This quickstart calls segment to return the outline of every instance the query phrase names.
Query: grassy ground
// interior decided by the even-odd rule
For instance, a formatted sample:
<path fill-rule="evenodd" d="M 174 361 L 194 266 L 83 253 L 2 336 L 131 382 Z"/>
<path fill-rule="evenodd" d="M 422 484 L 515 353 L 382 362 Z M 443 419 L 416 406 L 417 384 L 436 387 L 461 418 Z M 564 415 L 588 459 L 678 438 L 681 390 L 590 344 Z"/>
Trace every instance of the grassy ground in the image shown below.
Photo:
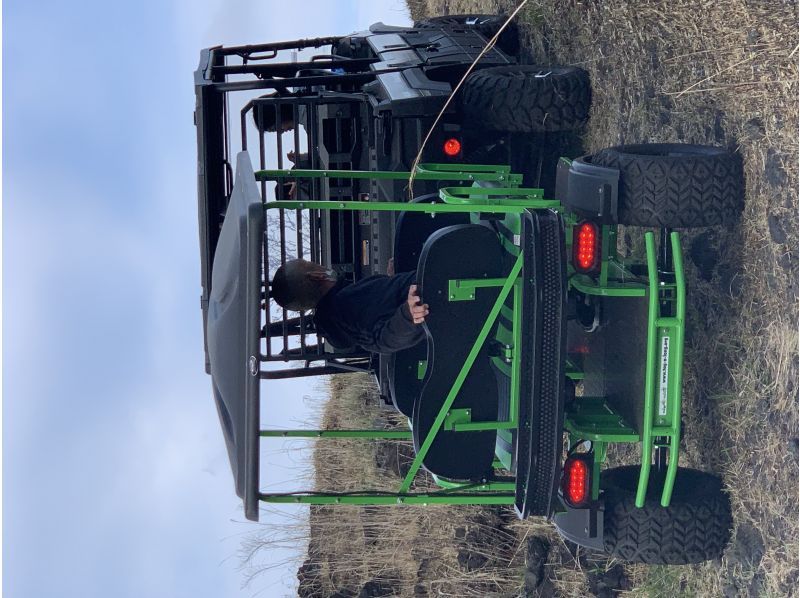
<path fill-rule="evenodd" d="M 587 152 L 621 143 L 656 141 L 703 143 L 728 146 L 742 155 L 747 183 L 745 212 L 739 226 L 686 235 L 690 296 L 684 416 L 687 434 L 682 464 L 721 473 L 732 497 L 736 526 L 735 539 L 722 562 L 687 568 L 628 569 L 635 593 L 664 596 L 779 596 L 796 595 L 798 519 L 797 295 L 798 291 L 798 45 L 796 4 L 787 2 L 697 1 L 592 2 L 531 0 L 520 15 L 528 62 L 580 65 L 591 73 L 594 107 L 583 139 Z M 483 12 L 511 12 L 514 3 L 490 0 L 430 0 L 409 2 L 413 16 Z"/>
<path fill-rule="evenodd" d="M 305 598 L 335 596 L 463 596 L 516 595 L 523 584 L 525 553 L 519 539 L 525 534 L 510 510 L 473 507 L 455 509 L 432 505 L 396 507 L 318 507 L 311 510 L 308 558 L 299 571 L 299 595 Z M 319 491 L 372 489 L 395 492 L 413 457 L 410 443 L 392 441 L 358 443 L 351 441 L 326 440 L 317 443 L 314 453 L 315 475 L 312 486 Z M 394 411 L 381 409 L 372 379 L 360 374 L 331 379 L 330 399 L 325 408 L 321 423 L 327 428 L 380 427 L 408 429 Z M 433 486 L 430 479 L 415 484 L 417 492 Z"/>
<path fill-rule="evenodd" d="M 735 523 L 734 538 L 722 561 L 687 567 L 634 567 L 595 558 L 567 547 L 540 521 L 517 522 L 506 510 L 417 508 L 313 510 L 311 519 L 310 556 L 299 572 L 301 596 L 463 596 L 514 595 L 609 596 L 622 592 L 637 596 L 796 596 L 798 581 L 798 343 L 797 320 L 798 270 L 798 44 L 796 4 L 787 2 L 731 0 L 614 1 L 530 0 L 518 19 L 524 38 L 524 62 L 577 64 L 591 72 L 594 106 L 582 140 L 588 152 L 619 143 L 655 141 L 702 143 L 727 146 L 742 155 L 746 179 L 746 207 L 739 225 L 684 235 L 689 295 L 684 401 L 685 445 L 680 464 L 718 473 L 731 494 Z M 317 444 L 315 485 L 319 490 L 350 479 L 355 486 L 394 487 L 408 460 L 408 448 L 397 443 L 352 450 L 331 441 Z M 323 422 L 333 427 L 372 424 L 377 416 L 386 426 L 403 425 L 376 407 L 369 380 L 347 377 L 347 389 L 335 382 Z M 408 0 L 412 16 L 513 10 L 506 0 Z"/>

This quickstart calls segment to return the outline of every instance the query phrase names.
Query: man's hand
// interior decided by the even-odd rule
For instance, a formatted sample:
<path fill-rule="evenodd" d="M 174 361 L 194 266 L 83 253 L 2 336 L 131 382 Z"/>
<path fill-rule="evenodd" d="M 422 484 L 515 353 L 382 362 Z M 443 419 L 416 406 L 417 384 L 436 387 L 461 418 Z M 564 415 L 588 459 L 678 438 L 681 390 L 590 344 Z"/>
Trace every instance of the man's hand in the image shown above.
<path fill-rule="evenodd" d="M 417 292 L 417 285 L 410 285 L 407 302 L 412 320 L 415 324 L 419 324 L 423 323 L 425 318 L 429 313 L 429 309 L 427 304 L 421 304 Z"/>
<path fill-rule="evenodd" d="M 294 150 L 292 150 L 287 153 L 287 159 L 292 163 L 296 165 L 298 161 L 308 161 L 308 154 L 307 152 L 296 154 Z"/>
<path fill-rule="evenodd" d="M 284 189 L 285 197 L 291 200 L 295 200 L 297 193 L 297 183 L 295 181 L 283 183 Z"/>

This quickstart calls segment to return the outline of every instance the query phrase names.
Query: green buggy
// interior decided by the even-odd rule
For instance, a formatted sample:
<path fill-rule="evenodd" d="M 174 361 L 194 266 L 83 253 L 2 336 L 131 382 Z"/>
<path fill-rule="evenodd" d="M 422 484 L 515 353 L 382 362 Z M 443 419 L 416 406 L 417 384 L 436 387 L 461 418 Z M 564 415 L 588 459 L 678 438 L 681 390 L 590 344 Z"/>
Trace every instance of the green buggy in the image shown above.
<path fill-rule="evenodd" d="M 736 156 L 720 148 L 672 144 L 619 146 L 574 160 L 560 159 L 556 169 L 555 199 L 546 199 L 541 189 L 523 186 L 523 176 L 505 165 L 429 162 L 412 169 L 336 168 L 335 151 L 313 140 L 308 147 L 313 168 L 265 169 L 265 131 L 259 131 L 260 168 L 254 170 L 247 149 L 248 112 L 275 99 L 247 103 L 241 112 L 242 152 L 230 158 L 226 95 L 243 85 L 205 77 L 202 63 L 197 89 L 200 234 L 206 362 L 239 496 L 249 519 L 258 520 L 260 503 L 369 505 L 448 504 L 509 505 L 521 517 L 548 517 L 567 540 L 633 562 L 683 564 L 720 557 L 732 525 L 728 498 L 718 477 L 679 466 L 686 288 L 678 229 L 726 224 L 738 217 L 744 199 L 741 166 Z M 269 300 L 271 273 L 288 259 L 304 256 L 354 281 L 383 268 L 390 253 L 397 272 L 416 270 L 421 299 L 431 307 L 423 343 L 389 356 L 333 348 L 315 329 L 311 314 L 288 314 Z M 278 437 L 410 440 L 416 456 L 396 492 L 262 492 L 259 460 L 261 439 Z M 270 401 L 268 380 L 354 372 L 373 373 L 385 402 L 408 418 L 408 430 L 262 430 L 262 401 Z M 322 95 L 315 100 L 312 130 L 328 131 L 331 144 L 341 143 L 344 113 L 326 109 Z M 609 444 L 636 446 L 637 465 L 610 468 L 605 466 Z M 639 259 L 618 252 L 620 224 L 644 248 Z M 422 468 L 430 473 L 440 490 L 415 491 L 414 480 Z M 386 196 L 413 178 L 423 194 Z M 289 97 L 296 119 L 300 116 L 297 98 Z M 296 184 L 292 196 L 282 191 L 290 181 Z M 277 199 L 268 199 L 273 182 Z"/>

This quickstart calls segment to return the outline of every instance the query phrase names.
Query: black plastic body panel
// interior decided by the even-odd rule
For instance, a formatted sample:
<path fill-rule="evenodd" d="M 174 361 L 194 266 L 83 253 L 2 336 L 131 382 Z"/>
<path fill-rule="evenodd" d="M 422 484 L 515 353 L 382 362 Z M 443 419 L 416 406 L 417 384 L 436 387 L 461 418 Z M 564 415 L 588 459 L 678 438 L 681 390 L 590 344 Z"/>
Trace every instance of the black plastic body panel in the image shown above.
<path fill-rule="evenodd" d="M 218 62 L 212 48 L 201 51 L 200 64 L 195 74 L 195 83 L 196 105 L 194 114 L 197 136 L 198 215 L 202 289 L 201 304 L 203 320 L 205 364 L 206 373 L 210 373 L 210 364 L 208 355 L 207 322 L 208 301 L 211 290 L 212 262 L 227 204 L 226 179 L 224 145 L 224 130 L 220 125 L 223 119 L 224 95 L 213 88 L 214 80 L 207 77 L 213 63 Z"/>
<path fill-rule="evenodd" d="M 615 169 L 597 166 L 588 161 L 589 156 L 574 160 L 570 163 L 564 160 L 559 161 L 557 169 L 556 190 L 555 197 L 567 208 L 581 215 L 604 224 L 617 224 L 619 171 Z"/>
<path fill-rule="evenodd" d="M 603 526 L 604 506 L 602 501 L 595 501 L 589 504 L 587 508 L 577 509 L 571 507 L 559 496 L 560 507 L 564 509 L 556 513 L 551 519 L 562 537 L 575 544 L 594 551 L 604 552 L 604 543 L 603 538 L 604 530 Z"/>

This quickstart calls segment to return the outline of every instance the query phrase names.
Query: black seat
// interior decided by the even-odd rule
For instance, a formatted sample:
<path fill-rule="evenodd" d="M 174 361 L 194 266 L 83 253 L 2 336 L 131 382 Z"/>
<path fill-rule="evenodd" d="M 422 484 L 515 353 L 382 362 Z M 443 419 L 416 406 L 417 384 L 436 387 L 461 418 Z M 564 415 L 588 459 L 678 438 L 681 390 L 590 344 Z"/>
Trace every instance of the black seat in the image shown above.
<path fill-rule="evenodd" d="M 450 213 L 438 214 L 434 217 L 428 214 L 417 212 L 402 212 L 398 218 L 395 229 L 394 250 L 395 273 L 407 272 L 417 268 L 419 258 L 426 240 L 436 231 L 449 226 L 469 223 L 469 215 L 465 213 Z M 421 392 L 423 381 L 419 374 L 423 369 L 427 354 L 427 342 L 422 340 L 418 345 L 390 355 L 388 367 L 389 388 L 392 401 L 397 410 L 408 417 L 412 417 L 414 401 Z M 441 203 L 437 192 L 415 198 L 412 203 Z"/>
<path fill-rule="evenodd" d="M 428 365 L 421 392 L 414 403 L 413 420 L 413 437 L 415 450 L 419 452 L 500 291 L 500 287 L 478 288 L 472 300 L 450 301 L 448 281 L 458 279 L 500 278 L 506 275 L 499 237 L 491 228 L 477 224 L 452 226 L 436 231 L 425 244 L 420 257 L 417 279 L 422 300 L 430 306 L 430 314 L 426 320 Z M 459 432 L 440 430 L 422 463 L 432 473 L 451 479 L 478 479 L 491 474 L 496 437 L 496 431 Z M 470 409 L 472 422 L 495 421 L 498 413 L 497 385 L 490 365 L 490 355 L 492 332 L 480 351 L 450 409 Z"/>

